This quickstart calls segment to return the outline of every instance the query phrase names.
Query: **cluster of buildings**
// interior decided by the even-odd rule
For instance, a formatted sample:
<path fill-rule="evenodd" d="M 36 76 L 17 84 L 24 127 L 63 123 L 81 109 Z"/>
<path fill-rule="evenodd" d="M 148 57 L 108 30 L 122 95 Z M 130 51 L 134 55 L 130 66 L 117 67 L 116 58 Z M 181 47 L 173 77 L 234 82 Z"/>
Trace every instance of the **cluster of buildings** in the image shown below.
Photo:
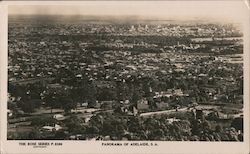
<path fill-rule="evenodd" d="M 105 97 L 106 100 L 98 100 L 98 95 L 96 98 L 96 104 L 92 107 L 105 112 L 118 112 L 128 116 L 136 116 L 142 113 L 163 110 L 169 110 L 189 107 L 193 104 L 219 105 L 228 103 L 237 104 L 243 104 L 243 63 L 242 52 L 238 46 L 241 46 L 239 39 L 228 42 L 223 42 L 218 46 L 214 39 L 202 41 L 193 41 L 189 39 L 186 44 L 178 41 L 174 44 L 170 45 L 166 44 L 158 44 L 147 41 L 138 41 L 138 35 L 161 35 L 165 37 L 228 37 L 241 35 L 238 30 L 227 25 L 202 24 L 188 25 L 174 25 L 170 24 L 156 25 L 147 24 L 129 25 L 116 24 L 112 25 L 108 24 L 77 24 L 73 25 L 67 24 L 52 24 L 48 25 L 33 26 L 29 25 L 22 27 L 15 25 L 10 25 L 9 36 L 9 43 L 8 72 L 9 84 L 16 86 L 37 84 L 41 82 L 45 89 L 38 91 L 41 100 L 43 96 L 50 89 L 56 90 L 77 88 L 80 85 L 74 85 L 80 81 L 86 81 L 93 84 L 96 89 L 97 93 L 106 90 L 110 93 L 116 93 L 111 97 Z M 108 35 L 129 35 L 134 41 L 133 43 L 126 42 L 126 38 L 107 40 L 100 38 L 99 34 Z M 60 125 L 56 124 L 52 126 L 43 126 L 42 129 L 50 131 L 63 129 Z M 78 107 L 85 109 L 89 107 L 89 102 L 85 100 L 78 102 Z M 94 114 L 86 114 L 78 110 L 84 117 L 85 125 Z M 233 48 L 237 54 L 218 54 L 221 50 L 226 51 Z M 91 38 L 83 35 L 80 39 L 74 38 L 75 33 L 76 34 L 91 34 Z M 66 118 L 62 115 L 54 115 L 55 119 Z M 33 90 L 26 88 L 28 94 Z M 125 90 L 117 91 L 125 87 L 128 87 Z M 135 96 L 135 92 L 139 92 L 139 96 Z M 15 94 L 11 93 L 11 97 L 15 97 Z"/>
<path fill-rule="evenodd" d="M 14 27 L 10 25 L 10 30 L 17 34 L 38 34 L 61 35 L 69 35 L 91 34 L 119 35 L 161 35 L 168 36 L 185 37 L 189 36 L 196 37 L 202 37 L 221 36 L 225 37 L 238 36 L 242 35 L 238 25 L 236 26 L 233 24 L 220 24 L 200 23 L 200 24 L 189 22 L 182 22 L 181 24 L 165 22 L 153 21 L 148 20 L 139 22 L 127 22 L 115 23 L 104 19 L 93 22 L 88 21 L 86 22 L 84 18 L 76 24 L 70 20 L 66 19 L 59 20 L 54 22 L 53 24 L 45 21 L 41 24 L 37 23 L 31 23 L 33 22 L 32 18 L 24 18 L 23 20 L 28 20 L 31 24 L 28 24 L 22 27 L 20 21 L 12 22 L 11 23 L 17 25 Z M 35 27 L 31 25 L 33 24 L 37 24 L 38 25 Z M 59 28 L 53 28 L 55 27 L 61 27 Z"/>

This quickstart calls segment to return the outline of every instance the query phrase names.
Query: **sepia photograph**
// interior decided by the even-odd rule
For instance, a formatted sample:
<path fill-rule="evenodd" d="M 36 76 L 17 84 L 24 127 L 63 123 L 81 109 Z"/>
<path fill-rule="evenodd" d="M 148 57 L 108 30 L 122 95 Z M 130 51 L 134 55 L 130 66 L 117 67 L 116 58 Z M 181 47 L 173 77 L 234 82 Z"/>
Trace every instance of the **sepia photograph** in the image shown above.
<path fill-rule="evenodd" d="M 157 146 L 158 141 L 164 142 L 187 143 L 229 143 L 244 143 L 249 141 L 249 122 L 245 118 L 250 114 L 245 112 L 249 107 L 249 93 L 246 79 L 250 75 L 245 72 L 247 62 L 246 37 L 242 15 L 236 13 L 243 3 L 239 1 L 227 2 L 197 2 L 192 1 L 186 2 L 182 6 L 180 1 L 136 1 L 132 4 L 125 1 L 118 2 L 110 1 L 86 1 L 79 5 L 75 4 L 63 5 L 46 3 L 42 5 L 34 4 L 7 5 L 7 66 L 6 119 L 5 127 L 6 131 L 5 141 L 18 141 L 20 147 L 26 139 L 30 141 L 41 140 L 59 141 L 59 146 L 64 141 L 97 142 L 104 146 L 119 146 L 126 142 L 139 141 L 137 146 Z"/>
<path fill-rule="evenodd" d="M 47 9 L 51 11 L 57 10 L 57 6 L 46 6 L 41 10 L 40 6 L 21 6 L 26 10 L 31 10 L 24 15 L 16 14 L 20 12 L 19 7 L 10 6 L 8 34 L 8 139 L 49 139 L 96 140 L 140 140 L 185 141 L 243 141 L 243 56 L 242 32 L 238 23 L 212 21 L 176 19 L 177 20 L 158 19 L 142 16 L 113 16 L 70 14 L 47 14 Z M 74 6 L 69 12 L 75 13 Z"/>

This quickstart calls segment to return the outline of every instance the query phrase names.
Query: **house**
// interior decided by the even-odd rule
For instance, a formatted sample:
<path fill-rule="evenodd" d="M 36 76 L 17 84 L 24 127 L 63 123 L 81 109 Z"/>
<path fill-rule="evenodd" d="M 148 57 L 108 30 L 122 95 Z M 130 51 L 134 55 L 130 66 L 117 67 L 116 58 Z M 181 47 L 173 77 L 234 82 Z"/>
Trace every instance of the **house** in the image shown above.
<path fill-rule="evenodd" d="M 137 105 L 137 109 L 140 110 L 145 110 L 149 109 L 149 105 L 147 99 L 145 98 L 138 100 Z"/>
<path fill-rule="evenodd" d="M 125 100 L 124 103 L 125 104 L 129 104 L 131 102 L 129 100 Z"/>
<path fill-rule="evenodd" d="M 56 124 L 54 125 L 56 126 L 43 126 L 42 129 L 46 131 L 57 131 L 62 129 L 62 127 L 60 125 Z"/>
<path fill-rule="evenodd" d="M 79 106 L 84 107 L 88 107 L 88 102 L 84 102 L 79 104 L 81 105 Z"/>
<path fill-rule="evenodd" d="M 57 120 L 64 120 L 65 119 L 64 115 L 60 114 L 57 114 L 53 115 L 53 118 Z"/>
<path fill-rule="evenodd" d="M 46 131 L 51 131 L 51 133 L 54 129 L 54 127 L 52 126 L 43 126 L 42 129 Z"/>
<path fill-rule="evenodd" d="M 84 137 L 80 134 L 75 134 L 77 135 L 73 135 L 69 136 L 69 139 L 72 140 L 79 140 L 83 138 Z"/>
<path fill-rule="evenodd" d="M 173 96 L 172 89 L 168 89 L 167 91 L 155 92 L 155 94 L 154 98 L 168 97 Z"/>
<path fill-rule="evenodd" d="M 91 118 L 93 115 L 94 114 L 86 114 L 80 117 L 84 120 L 84 123 L 88 123 Z"/>
<path fill-rule="evenodd" d="M 7 110 L 8 117 L 14 116 L 13 115 L 13 111 L 8 109 Z"/>
<path fill-rule="evenodd" d="M 127 115 L 136 116 L 138 113 L 138 109 L 134 106 L 130 106 L 130 107 L 125 109 L 125 110 L 127 114 Z"/>
<path fill-rule="evenodd" d="M 113 106 L 114 101 L 102 101 L 101 104 L 101 108 L 107 110 L 111 110 Z"/>
<path fill-rule="evenodd" d="M 157 102 L 156 105 L 157 108 L 160 109 L 165 109 L 169 107 L 169 104 L 164 102 Z"/>
<path fill-rule="evenodd" d="M 91 108 L 100 109 L 101 105 L 101 103 L 97 101 L 93 102 L 89 102 L 88 104 L 88 108 Z"/>
<path fill-rule="evenodd" d="M 183 96 L 183 93 L 181 89 L 175 89 L 174 92 L 175 95 L 178 96 Z"/>
<path fill-rule="evenodd" d="M 84 120 L 85 123 L 88 123 L 91 118 L 92 117 L 85 117 Z"/>
<path fill-rule="evenodd" d="M 172 124 L 172 123 L 176 121 L 180 121 L 180 119 L 173 118 L 169 118 L 167 119 L 166 119 L 168 123 Z"/>

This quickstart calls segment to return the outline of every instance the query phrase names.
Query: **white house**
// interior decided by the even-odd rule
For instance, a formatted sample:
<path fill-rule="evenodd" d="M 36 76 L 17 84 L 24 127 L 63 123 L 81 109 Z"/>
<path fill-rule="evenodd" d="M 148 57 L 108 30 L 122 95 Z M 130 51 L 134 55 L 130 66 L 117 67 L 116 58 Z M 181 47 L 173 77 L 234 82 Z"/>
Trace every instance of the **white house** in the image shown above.
<path fill-rule="evenodd" d="M 53 131 L 53 130 L 57 131 L 63 128 L 59 125 L 57 124 L 56 123 L 54 127 L 52 126 L 43 126 L 42 128 L 45 130 L 49 131 Z"/>
<path fill-rule="evenodd" d="M 64 120 L 65 119 L 64 115 L 60 114 L 57 114 L 53 115 L 53 118 L 57 120 Z"/>

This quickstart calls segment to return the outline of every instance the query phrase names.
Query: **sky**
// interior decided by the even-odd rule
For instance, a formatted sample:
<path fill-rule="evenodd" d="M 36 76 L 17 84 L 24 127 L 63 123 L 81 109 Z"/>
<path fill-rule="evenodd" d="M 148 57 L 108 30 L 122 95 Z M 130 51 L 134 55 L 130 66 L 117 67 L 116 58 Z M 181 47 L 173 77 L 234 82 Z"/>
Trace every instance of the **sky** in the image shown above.
<path fill-rule="evenodd" d="M 246 1 L 236 0 L 227 1 L 223 0 L 219 1 L 176 1 L 172 0 L 172 1 L 111 1 L 87 1 L 75 2 L 73 3 L 68 1 L 64 3 L 61 0 L 59 6 L 57 2 L 40 2 L 26 3 L 24 6 L 23 3 L 15 3 L 15 5 L 9 5 L 9 14 L 11 15 L 15 14 L 22 15 L 31 15 L 35 14 L 42 15 L 83 15 L 104 16 L 108 15 L 117 16 L 131 16 L 148 17 L 164 19 L 191 19 L 195 18 L 204 19 L 208 18 L 220 20 L 226 20 L 239 21 L 243 20 L 248 12 L 248 6 Z"/>

